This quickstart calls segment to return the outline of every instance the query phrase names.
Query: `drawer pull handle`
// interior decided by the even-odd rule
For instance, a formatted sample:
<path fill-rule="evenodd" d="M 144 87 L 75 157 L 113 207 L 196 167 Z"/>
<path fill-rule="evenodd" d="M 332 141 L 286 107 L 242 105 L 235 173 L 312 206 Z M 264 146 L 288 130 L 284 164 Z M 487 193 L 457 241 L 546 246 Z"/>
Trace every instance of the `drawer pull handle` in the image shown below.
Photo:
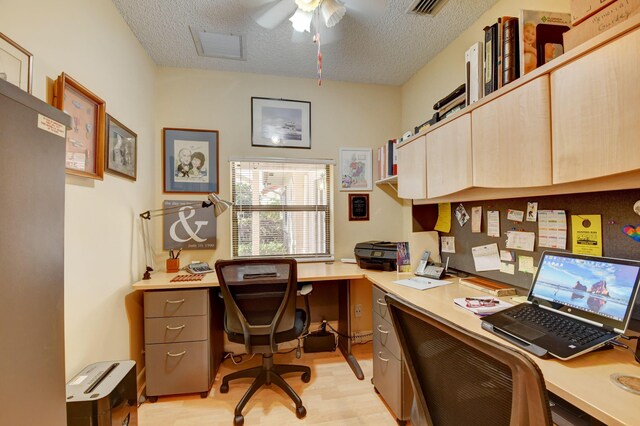
<path fill-rule="evenodd" d="M 176 330 L 180 330 L 185 328 L 185 324 L 182 324 L 184 325 L 173 327 L 172 327 L 168 325 L 166 327 L 167 330 L 175 331 Z"/>
<path fill-rule="evenodd" d="M 380 333 L 387 334 L 389 334 L 389 331 L 386 331 L 381 328 L 381 325 L 379 325 L 378 324 L 377 329 Z"/>
<path fill-rule="evenodd" d="M 384 300 L 378 299 L 376 301 L 378 304 L 386 307 L 387 306 L 386 302 L 382 301 Z"/>
<path fill-rule="evenodd" d="M 166 303 L 171 304 L 176 304 L 183 303 L 185 301 L 184 297 L 183 299 L 177 300 L 168 300 L 167 298 Z"/>
<path fill-rule="evenodd" d="M 172 357 L 179 357 L 185 355 L 187 351 L 185 350 L 177 354 L 174 354 L 170 352 L 167 352 L 167 356 Z"/>
<path fill-rule="evenodd" d="M 390 359 L 386 359 L 381 356 L 382 354 L 381 350 L 377 355 L 379 359 L 385 362 L 388 362 L 389 360 Z"/>

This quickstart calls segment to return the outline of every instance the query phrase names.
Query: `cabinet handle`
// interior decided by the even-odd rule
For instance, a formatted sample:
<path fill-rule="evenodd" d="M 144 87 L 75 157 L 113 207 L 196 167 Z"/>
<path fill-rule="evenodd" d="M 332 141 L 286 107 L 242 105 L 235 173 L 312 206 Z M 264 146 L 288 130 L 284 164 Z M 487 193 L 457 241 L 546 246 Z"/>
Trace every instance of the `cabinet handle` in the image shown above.
<path fill-rule="evenodd" d="M 177 300 L 168 300 L 167 298 L 166 303 L 171 304 L 176 304 L 183 303 L 185 301 L 184 297 L 183 299 Z"/>
<path fill-rule="evenodd" d="M 389 360 L 390 359 L 386 359 L 381 356 L 382 352 L 380 350 L 377 355 L 379 359 L 385 362 L 388 362 Z"/>
<path fill-rule="evenodd" d="M 378 299 L 376 300 L 378 304 L 386 307 L 387 306 L 386 302 L 382 301 L 384 300 Z"/>
<path fill-rule="evenodd" d="M 378 325 L 377 328 L 378 331 L 384 334 L 389 334 L 389 331 L 386 331 L 381 328 L 381 325 Z"/>
<path fill-rule="evenodd" d="M 167 356 L 172 357 L 179 357 L 185 355 L 187 351 L 185 350 L 177 354 L 174 354 L 170 352 L 167 352 Z"/>
<path fill-rule="evenodd" d="M 168 325 L 166 327 L 167 330 L 175 331 L 176 330 L 180 330 L 186 327 L 184 323 L 183 325 L 174 327 L 172 327 Z"/>

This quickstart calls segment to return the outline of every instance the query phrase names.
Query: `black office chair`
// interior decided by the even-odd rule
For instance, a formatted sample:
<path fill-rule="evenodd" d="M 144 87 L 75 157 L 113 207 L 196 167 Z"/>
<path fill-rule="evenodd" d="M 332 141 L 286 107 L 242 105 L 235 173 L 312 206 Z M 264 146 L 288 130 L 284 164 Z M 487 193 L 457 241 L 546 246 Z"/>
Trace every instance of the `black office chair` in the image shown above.
<path fill-rule="evenodd" d="M 503 425 L 534 426 L 552 424 L 547 393 L 542 374 L 536 364 L 525 354 L 471 332 L 392 295 L 387 295 L 386 299 L 394 326 L 405 358 L 414 389 L 414 395 L 420 419 L 417 424 L 442 425 Z"/>
<path fill-rule="evenodd" d="M 295 402 L 297 418 L 304 418 L 307 412 L 299 396 L 282 378 L 281 374 L 297 372 L 302 374 L 302 381 L 306 383 L 311 380 L 310 367 L 299 365 L 281 365 L 273 363 L 273 354 L 277 352 L 278 343 L 294 340 L 308 331 L 310 321 L 308 295 L 310 285 L 302 290 L 305 300 L 305 310 L 296 309 L 297 281 L 297 262 L 292 259 L 251 259 L 247 260 L 220 260 L 216 262 L 215 267 L 225 305 L 225 330 L 231 342 L 244 344 L 246 353 L 262 353 L 262 366 L 231 373 L 224 376 L 220 388 L 220 393 L 227 393 L 229 389 L 229 381 L 241 378 L 256 378 L 235 408 L 234 426 L 242 425 L 244 421 L 242 410 L 253 394 L 263 385 L 275 384 L 284 390 L 287 395 Z"/>

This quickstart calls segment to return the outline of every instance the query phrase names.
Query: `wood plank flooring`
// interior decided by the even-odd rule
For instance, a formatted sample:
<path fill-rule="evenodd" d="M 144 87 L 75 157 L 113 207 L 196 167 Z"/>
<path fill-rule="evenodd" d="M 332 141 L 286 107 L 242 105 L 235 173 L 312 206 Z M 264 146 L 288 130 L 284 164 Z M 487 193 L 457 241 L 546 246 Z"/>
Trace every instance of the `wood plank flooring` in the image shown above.
<path fill-rule="evenodd" d="M 372 343 L 354 345 L 353 351 L 366 377 L 361 381 L 356 378 L 351 369 L 339 352 L 311 354 L 303 354 L 300 360 L 295 359 L 295 353 L 275 356 L 275 362 L 285 364 L 302 364 L 310 366 L 312 377 L 310 383 L 303 383 L 299 375 L 285 375 L 286 380 L 300 396 L 307 411 L 306 417 L 300 421 L 295 414 L 295 406 L 285 393 L 275 386 L 261 388 L 253 397 L 244 409 L 245 425 L 360 425 L 393 426 L 397 424 L 394 416 L 379 395 L 375 393 L 371 381 L 373 368 L 372 361 Z M 236 367 L 229 358 L 224 361 L 208 397 L 202 399 L 198 394 L 161 397 L 154 403 L 145 402 L 138 409 L 139 426 L 193 426 L 232 425 L 235 406 L 250 384 L 249 378 L 231 382 L 228 394 L 222 394 L 218 391 L 223 375 L 260 364 L 260 358 L 257 354 L 251 361 Z"/>

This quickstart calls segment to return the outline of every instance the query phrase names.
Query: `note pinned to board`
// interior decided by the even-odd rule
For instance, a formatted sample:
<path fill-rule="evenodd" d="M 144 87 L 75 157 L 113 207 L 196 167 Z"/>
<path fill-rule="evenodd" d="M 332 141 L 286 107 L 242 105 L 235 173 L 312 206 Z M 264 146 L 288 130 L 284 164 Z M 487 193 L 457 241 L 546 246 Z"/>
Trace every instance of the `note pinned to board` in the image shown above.
<path fill-rule="evenodd" d="M 438 218 L 434 230 L 439 231 L 445 233 L 449 233 L 451 230 L 451 203 L 438 203 Z"/>
<path fill-rule="evenodd" d="M 524 218 L 524 212 L 519 210 L 515 210 L 509 209 L 507 211 L 507 219 L 513 221 L 518 222 L 522 222 Z"/>
<path fill-rule="evenodd" d="M 506 247 L 509 249 L 515 249 L 519 250 L 532 251 L 534 250 L 535 236 L 534 232 L 508 231 L 507 234 L 507 238 Z"/>
<path fill-rule="evenodd" d="M 499 211 L 487 211 L 487 235 L 490 237 L 500 237 L 500 220 Z"/>
<path fill-rule="evenodd" d="M 534 261 L 533 257 L 527 256 L 518 256 L 519 270 L 521 272 L 535 274 Z"/>
<path fill-rule="evenodd" d="M 502 262 L 501 264 L 500 271 L 501 272 L 513 275 L 515 274 L 515 264 Z"/>
<path fill-rule="evenodd" d="M 476 271 L 482 271 L 501 270 L 501 261 L 500 261 L 498 245 L 495 243 L 471 248 Z"/>
<path fill-rule="evenodd" d="M 572 235 L 572 252 L 578 254 L 582 254 L 594 256 L 602 256 L 602 236 L 601 215 L 571 215 Z"/>
<path fill-rule="evenodd" d="M 566 214 L 564 210 L 538 210 L 539 238 L 538 246 L 565 250 L 566 248 L 567 231 Z"/>
<path fill-rule="evenodd" d="M 441 238 L 441 251 L 444 253 L 455 253 L 455 237 L 451 236 L 444 236 L 442 237 Z"/>
<path fill-rule="evenodd" d="M 471 224 L 471 232 L 474 233 L 480 233 L 481 231 L 482 211 L 482 207 L 480 206 L 476 206 L 478 207 L 472 207 Z"/>

